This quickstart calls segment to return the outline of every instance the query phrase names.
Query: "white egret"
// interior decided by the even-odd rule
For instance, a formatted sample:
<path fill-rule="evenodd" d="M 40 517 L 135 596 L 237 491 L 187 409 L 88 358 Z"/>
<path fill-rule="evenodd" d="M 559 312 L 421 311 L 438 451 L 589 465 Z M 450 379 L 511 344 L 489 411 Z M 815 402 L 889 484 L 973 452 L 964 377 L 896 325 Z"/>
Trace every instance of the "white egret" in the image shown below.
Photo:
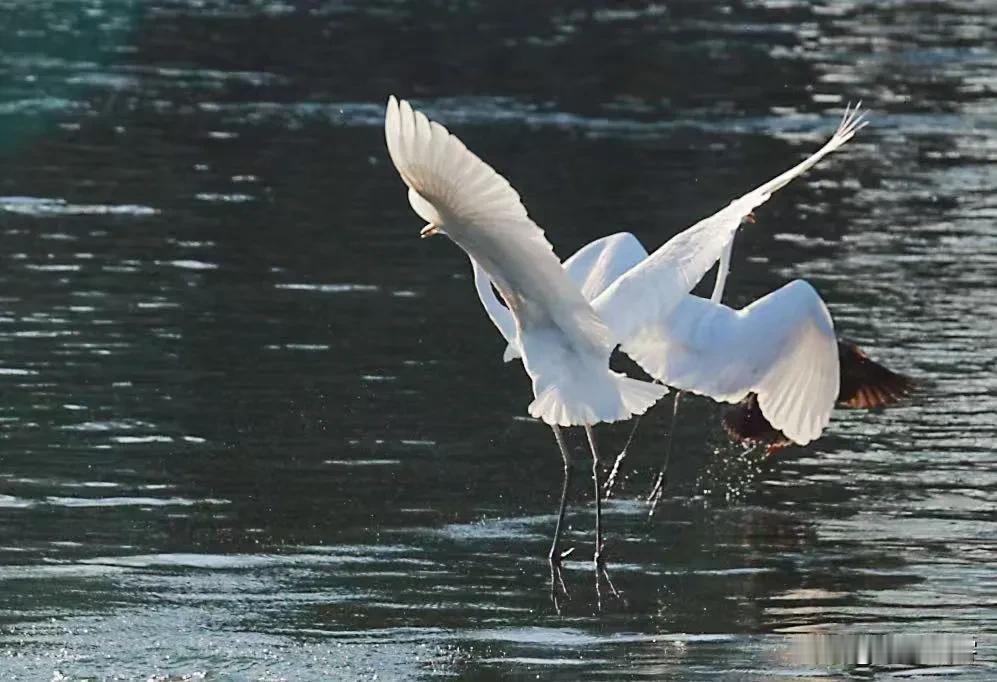
<path fill-rule="evenodd" d="M 837 337 L 830 313 L 820 295 L 805 280 L 794 280 L 737 311 L 719 302 L 725 283 L 719 276 L 710 300 L 688 295 L 647 343 L 658 362 L 652 376 L 675 389 L 671 426 L 662 465 L 649 497 L 652 515 L 663 489 L 680 397 L 684 390 L 738 405 L 724 417 L 724 426 L 732 440 L 766 445 L 770 451 L 794 442 L 803 446 L 822 435 L 834 407 L 880 407 L 895 402 L 914 389 L 910 380 L 872 361 L 856 346 Z M 625 251 L 617 256 L 622 263 L 632 262 L 643 249 L 633 236 Z M 624 448 L 606 485 L 609 490 L 625 452 Z M 726 272 L 722 261 L 720 273 Z"/>
<path fill-rule="evenodd" d="M 759 404 L 756 389 L 772 383 L 771 375 L 784 374 L 777 386 L 799 387 L 815 369 L 826 368 L 839 376 L 835 405 L 839 407 L 868 408 L 893 404 L 914 388 L 910 380 L 869 359 L 856 345 L 836 337 L 831 317 L 820 295 L 804 280 L 795 280 L 738 311 L 718 302 L 724 287 L 720 277 L 709 300 L 688 293 L 660 330 L 666 370 L 659 378 L 668 385 L 705 395 L 719 401 L 739 402 L 723 419 L 724 427 L 733 440 L 766 445 L 771 451 L 794 441 L 804 445 L 806 436 L 794 431 L 795 441 L 768 422 Z M 630 233 L 619 233 L 595 240 L 564 261 L 564 269 L 589 299 L 597 297 L 611 282 L 649 256 L 640 241 Z M 471 259 L 476 289 L 482 305 L 508 343 L 504 357 L 507 361 L 520 356 L 511 331 L 512 316 L 497 298 L 483 269 Z M 655 500 L 660 491 L 673 436 L 678 397 L 682 392 L 676 392 L 664 463 L 649 500 Z M 710 368 L 721 390 L 701 382 L 701 368 Z M 618 458 L 605 487 L 609 492 L 627 448 Z M 786 364 L 784 358 L 791 355 L 801 360 Z M 779 395 L 794 399 L 793 393 L 785 391 Z"/>
<path fill-rule="evenodd" d="M 771 195 L 849 141 L 865 124 L 857 108 L 847 109 L 839 127 L 829 141 L 801 163 L 730 203 L 727 207 L 669 240 L 665 245 L 619 277 L 592 302 L 618 339 L 622 350 L 655 379 L 669 385 L 730 402 L 741 400 L 749 392 L 756 392 L 761 410 L 772 424 L 797 442 L 806 443 L 817 437 L 829 421 L 839 381 L 833 325 L 824 305 L 805 282 L 793 282 L 733 316 L 715 301 L 707 301 L 678 292 L 682 287 L 664 286 L 669 278 L 684 278 L 686 263 L 705 249 L 719 256 L 718 289 L 725 280 L 732 242 L 738 227 Z M 688 336 L 699 344 L 699 353 L 691 353 L 672 336 L 679 323 L 686 320 Z M 670 258 L 677 266 L 666 272 L 658 265 L 663 258 Z"/>
<path fill-rule="evenodd" d="M 683 362 L 672 356 L 681 349 L 669 343 L 670 318 L 682 301 L 685 307 L 692 305 L 684 294 L 676 296 L 677 287 L 661 287 L 670 276 L 682 279 L 686 261 L 705 249 L 720 256 L 714 297 L 718 299 L 726 280 L 734 235 L 741 224 L 752 216 L 754 209 L 769 199 L 771 195 L 849 141 L 865 124 L 857 106 L 847 108 L 835 133 L 820 149 L 792 168 L 730 203 L 727 207 L 676 236 L 650 256 L 614 281 L 592 304 L 620 340 L 620 348 L 657 381 L 725 401 L 741 400 L 748 392 L 756 392 L 761 410 L 772 424 L 798 442 L 805 443 L 816 437 L 828 422 L 838 388 L 838 365 L 829 359 L 827 328 L 833 333 L 833 325 L 821 301 L 820 310 L 813 306 L 813 297 L 805 297 L 805 283 L 788 285 L 781 301 L 811 315 L 811 322 L 795 330 L 780 324 L 780 307 L 761 299 L 754 310 L 754 319 L 772 321 L 774 335 L 766 340 L 783 344 L 783 353 L 757 340 L 733 356 L 722 344 L 711 352 L 711 359 L 728 361 L 724 366 L 697 361 L 694 355 Z M 678 267 L 670 273 L 661 269 L 659 262 L 663 258 L 675 261 Z M 698 332 L 706 348 L 711 342 L 707 324 Z M 740 325 L 733 325 L 726 333 L 733 334 Z"/>
<path fill-rule="evenodd" d="M 430 121 L 408 104 L 390 97 L 386 110 L 385 133 L 389 155 L 407 187 L 411 207 L 428 223 L 420 235 L 445 234 L 484 268 L 509 306 L 524 367 L 531 378 L 534 398 L 527 411 L 551 426 L 562 455 L 564 474 L 558 519 L 549 556 L 552 598 L 555 592 L 555 577 L 562 583 L 559 544 L 571 474 L 570 457 L 560 426 L 584 426 L 592 454 L 596 510 L 596 542 L 594 556 L 597 593 L 602 565 L 601 498 L 598 476 L 599 458 L 592 426 L 599 423 L 621 421 L 644 412 L 666 393 L 666 388 L 610 371 L 609 357 L 616 344 L 607 326 L 564 271 L 543 231 L 530 219 L 514 188 L 501 176 L 440 125 Z M 701 271 L 689 286 L 693 286 L 717 257 L 703 254 Z"/>
<path fill-rule="evenodd" d="M 779 408 L 771 404 L 777 396 L 785 405 L 788 396 L 777 391 L 773 394 L 769 386 L 769 399 L 763 399 L 757 391 L 748 391 L 736 408 L 725 417 L 724 426 L 732 440 L 755 444 L 767 444 L 769 452 L 792 442 L 805 445 L 820 435 L 829 420 L 834 404 L 829 405 L 826 397 L 817 403 L 810 429 L 800 430 L 801 424 L 788 422 L 786 414 L 776 412 Z M 845 381 L 838 377 L 839 389 L 834 402 L 843 407 L 880 407 L 895 402 L 912 391 L 914 386 L 910 380 L 870 360 L 855 345 L 838 340 L 839 372 L 845 372 Z M 824 155 L 836 149 L 853 134 L 867 125 L 859 103 L 853 108 L 848 104 L 835 135 L 817 152 L 780 177 L 795 177 L 809 168 Z M 662 465 L 648 498 L 651 503 L 652 516 L 663 491 L 673 442 L 679 404 L 684 390 L 674 392 L 672 417 Z M 733 245 L 733 236 L 725 247 L 721 256 L 710 301 L 715 304 L 721 304 L 729 270 Z M 764 319 L 756 305 L 775 310 L 792 308 L 793 304 L 784 293 L 778 302 L 761 303 L 775 294 L 770 294 L 742 311 L 745 320 L 752 313 L 760 320 Z M 808 301 L 802 288 L 795 301 L 815 313 L 821 306 L 828 321 L 830 316 L 823 302 L 814 290 Z M 607 491 L 611 491 L 612 485 L 639 422 L 638 417 L 623 449 L 617 458 L 607 484 Z M 684 389 L 730 403 L 730 396 L 716 395 L 706 387 Z M 683 389 L 681 385 L 665 380 L 662 375 L 651 372 L 659 381 Z M 800 368 L 805 367 L 807 355 L 804 351 L 796 361 Z M 825 348 L 820 361 L 827 367 L 830 355 Z M 678 343 L 686 349 L 694 347 L 686 338 Z M 875 399 L 857 401 L 857 392 Z M 790 376 L 793 383 L 804 380 L 805 376 Z M 701 346 L 698 350 L 702 360 L 709 362 Z M 758 342 L 765 339 L 755 339 L 753 354 L 758 352 Z M 754 223 L 753 214 L 749 213 L 744 218 Z M 766 415 L 772 416 L 778 426 L 766 419 Z M 771 403 L 766 408 L 760 401 Z"/>
<path fill-rule="evenodd" d="M 792 283 L 757 300 L 737 313 L 738 323 L 719 321 L 730 313 L 709 320 L 709 309 L 700 304 L 679 308 L 668 345 L 682 349 L 686 356 L 685 362 L 716 362 L 717 349 L 707 349 L 705 327 L 709 325 L 722 327 L 712 332 L 713 337 L 723 337 L 722 328 L 727 327 L 729 352 L 746 353 L 757 369 L 762 367 L 760 350 L 777 338 L 777 328 L 766 323 L 766 317 L 775 317 L 774 322 L 791 323 L 793 314 L 799 316 L 796 322 L 801 324 L 809 316 L 816 329 L 821 327 L 817 318 L 831 319 L 825 303 L 811 286 L 797 287 L 795 296 L 787 291 Z M 914 390 L 914 383 L 905 376 L 895 373 L 871 359 L 854 344 L 835 336 L 834 353 L 829 350 L 834 331 L 833 324 L 824 331 L 826 337 L 822 353 L 813 355 L 804 350 L 796 365 L 797 370 L 804 370 L 809 359 L 827 365 L 832 359 L 837 362 L 838 387 L 833 404 L 826 414 L 829 422 L 832 407 L 857 408 L 876 408 L 896 403 Z M 826 423 L 815 433 L 794 432 L 775 427 L 765 416 L 772 411 L 762 408 L 757 390 L 749 390 L 723 418 L 724 428 L 733 442 L 765 446 L 768 454 L 792 443 L 805 445 L 820 436 Z M 663 382 L 681 389 L 674 393 L 672 417 L 661 467 L 648 497 L 652 516 L 664 490 L 680 400 L 684 387 L 680 377 Z M 722 309 L 731 310 L 721 304 L 733 246 L 732 240 L 726 248 L 720 262 L 710 302 Z M 703 387 L 685 389 L 724 402 L 735 402 L 730 395 L 718 395 Z M 618 456 L 607 486 L 610 490 L 626 451 L 626 447 Z M 668 374 L 673 377 L 681 376 L 681 362 L 673 356 L 674 366 Z M 801 371 L 795 376 L 791 368 L 788 377 L 794 385 L 806 379 Z M 774 350 L 777 356 L 787 354 L 787 347 L 777 346 Z M 638 423 L 636 419 L 627 442 L 628 446 Z M 695 338 L 689 338 L 689 330 L 695 330 Z M 796 342 L 787 338 L 791 349 Z M 762 328 L 753 333 L 753 325 Z M 742 331 L 730 334 L 740 326 Z"/>

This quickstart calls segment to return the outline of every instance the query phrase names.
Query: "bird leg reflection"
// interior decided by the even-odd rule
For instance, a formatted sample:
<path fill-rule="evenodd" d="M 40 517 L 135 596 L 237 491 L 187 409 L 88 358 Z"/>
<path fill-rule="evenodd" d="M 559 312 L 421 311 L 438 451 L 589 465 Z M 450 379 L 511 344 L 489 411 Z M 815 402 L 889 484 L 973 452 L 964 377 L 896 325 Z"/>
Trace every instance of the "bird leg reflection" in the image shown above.
<path fill-rule="evenodd" d="M 677 415 L 679 404 L 683 391 L 676 391 L 673 400 L 673 412 L 665 449 L 665 454 L 663 462 L 655 483 L 648 497 L 648 501 L 651 506 L 649 512 L 649 518 L 653 516 L 656 510 L 656 507 L 662 497 L 664 489 L 667 484 L 667 470 L 671 454 L 677 420 Z"/>
<path fill-rule="evenodd" d="M 570 597 L 563 579 L 562 562 L 573 550 L 572 548 L 562 553 L 559 546 L 562 532 L 568 494 L 571 478 L 571 456 L 565 442 L 563 434 L 559 426 L 552 425 L 552 429 L 563 458 L 563 481 L 558 516 L 555 529 L 554 537 L 549 554 L 549 561 L 551 578 L 550 587 L 551 600 L 556 610 L 560 613 L 560 606 L 557 596 L 557 589 L 559 585 L 565 597 Z"/>

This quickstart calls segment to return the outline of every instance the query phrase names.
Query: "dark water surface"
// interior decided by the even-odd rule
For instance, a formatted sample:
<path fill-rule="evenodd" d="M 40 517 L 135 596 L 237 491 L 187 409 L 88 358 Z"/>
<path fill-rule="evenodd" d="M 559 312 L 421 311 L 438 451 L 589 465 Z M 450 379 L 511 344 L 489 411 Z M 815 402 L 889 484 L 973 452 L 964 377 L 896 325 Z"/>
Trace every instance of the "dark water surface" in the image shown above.
<path fill-rule="evenodd" d="M 997 202 L 997 16 L 991 2 L 804 2 L 567 3 L 120 1 L 3 0 L 0 20 L 0 678 L 33 680 L 203 675 L 210 679 L 414 679 L 422 677 L 604 679 L 818 678 L 841 673 L 793 661 L 794 632 L 960 633 L 980 638 L 976 665 L 908 673 L 997 677 L 997 375 Z M 924 382 L 913 401 L 884 413 L 839 412 L 822 440 L 766 460 L 726 444 L 712 403 L 690 399 L 678 434 L 671 487 L 654 523 L 642 504 L 667 433 L 664 404 L 642 428 L 621 497 L 608 504 L 608 552 L 622 596 L 596 615 L 589 565 L 593 516 L 588 482 L 580 474 L 567 539 L 579 549 L 566 574 L 573 598 L 559 617 L 546 601 L 546 556 L 561 467 L 549 429 L 524 417 L 530 387 L 520 367 L 500 363 L 503 345 L 476 302 L 465 257 L 443 240 L 424 240 L 382 143 L 382 109 L 388 93 L 411 97 L 510 178 L 563 257 L 595 237 L 625 228 L 652 246 L 804 157 L 834 128 L 846 100 L 864 99 L 873 121 L 850 146 L 772 200 L 738 241 L 728 299 L 739 305 L 798 276 L 809 278 L 827 299 L 839 329 L 882 361 Z M 600 428 L 606 451 L 616 452 L 626 430 Z"/>

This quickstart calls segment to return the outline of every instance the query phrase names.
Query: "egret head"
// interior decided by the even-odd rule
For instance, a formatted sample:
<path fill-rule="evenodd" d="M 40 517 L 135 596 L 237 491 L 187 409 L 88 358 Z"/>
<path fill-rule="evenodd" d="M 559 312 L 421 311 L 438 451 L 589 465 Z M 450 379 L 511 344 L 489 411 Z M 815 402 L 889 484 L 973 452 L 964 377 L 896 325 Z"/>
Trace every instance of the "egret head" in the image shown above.
<path fill-rule="evenodd" d="M 437 225 L 430 223 L 425 226 L 420 232 L 420 238 L 425 238 L 433 236 L 441 233 L 440 229 Z"/>

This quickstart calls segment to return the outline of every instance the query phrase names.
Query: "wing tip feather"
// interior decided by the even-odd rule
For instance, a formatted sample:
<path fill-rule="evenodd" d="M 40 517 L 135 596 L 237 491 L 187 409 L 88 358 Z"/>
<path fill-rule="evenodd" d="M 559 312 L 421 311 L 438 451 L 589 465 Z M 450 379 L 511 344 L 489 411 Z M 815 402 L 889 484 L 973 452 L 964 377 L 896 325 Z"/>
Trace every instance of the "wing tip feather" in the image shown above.
<path fill-rule="evenodd" d="M 839 360 L 843 373 L 841 389 L 838 398 L 838 406 L 856 409 L 871 409 L 889 406 L 897 403 L 908 397 L 917 390 L 918 385 L 912 378 L 900 373 L 894 372 L 871 358 L 855 344 L 845 339 L 839 339 L 838 344 Z"/>

